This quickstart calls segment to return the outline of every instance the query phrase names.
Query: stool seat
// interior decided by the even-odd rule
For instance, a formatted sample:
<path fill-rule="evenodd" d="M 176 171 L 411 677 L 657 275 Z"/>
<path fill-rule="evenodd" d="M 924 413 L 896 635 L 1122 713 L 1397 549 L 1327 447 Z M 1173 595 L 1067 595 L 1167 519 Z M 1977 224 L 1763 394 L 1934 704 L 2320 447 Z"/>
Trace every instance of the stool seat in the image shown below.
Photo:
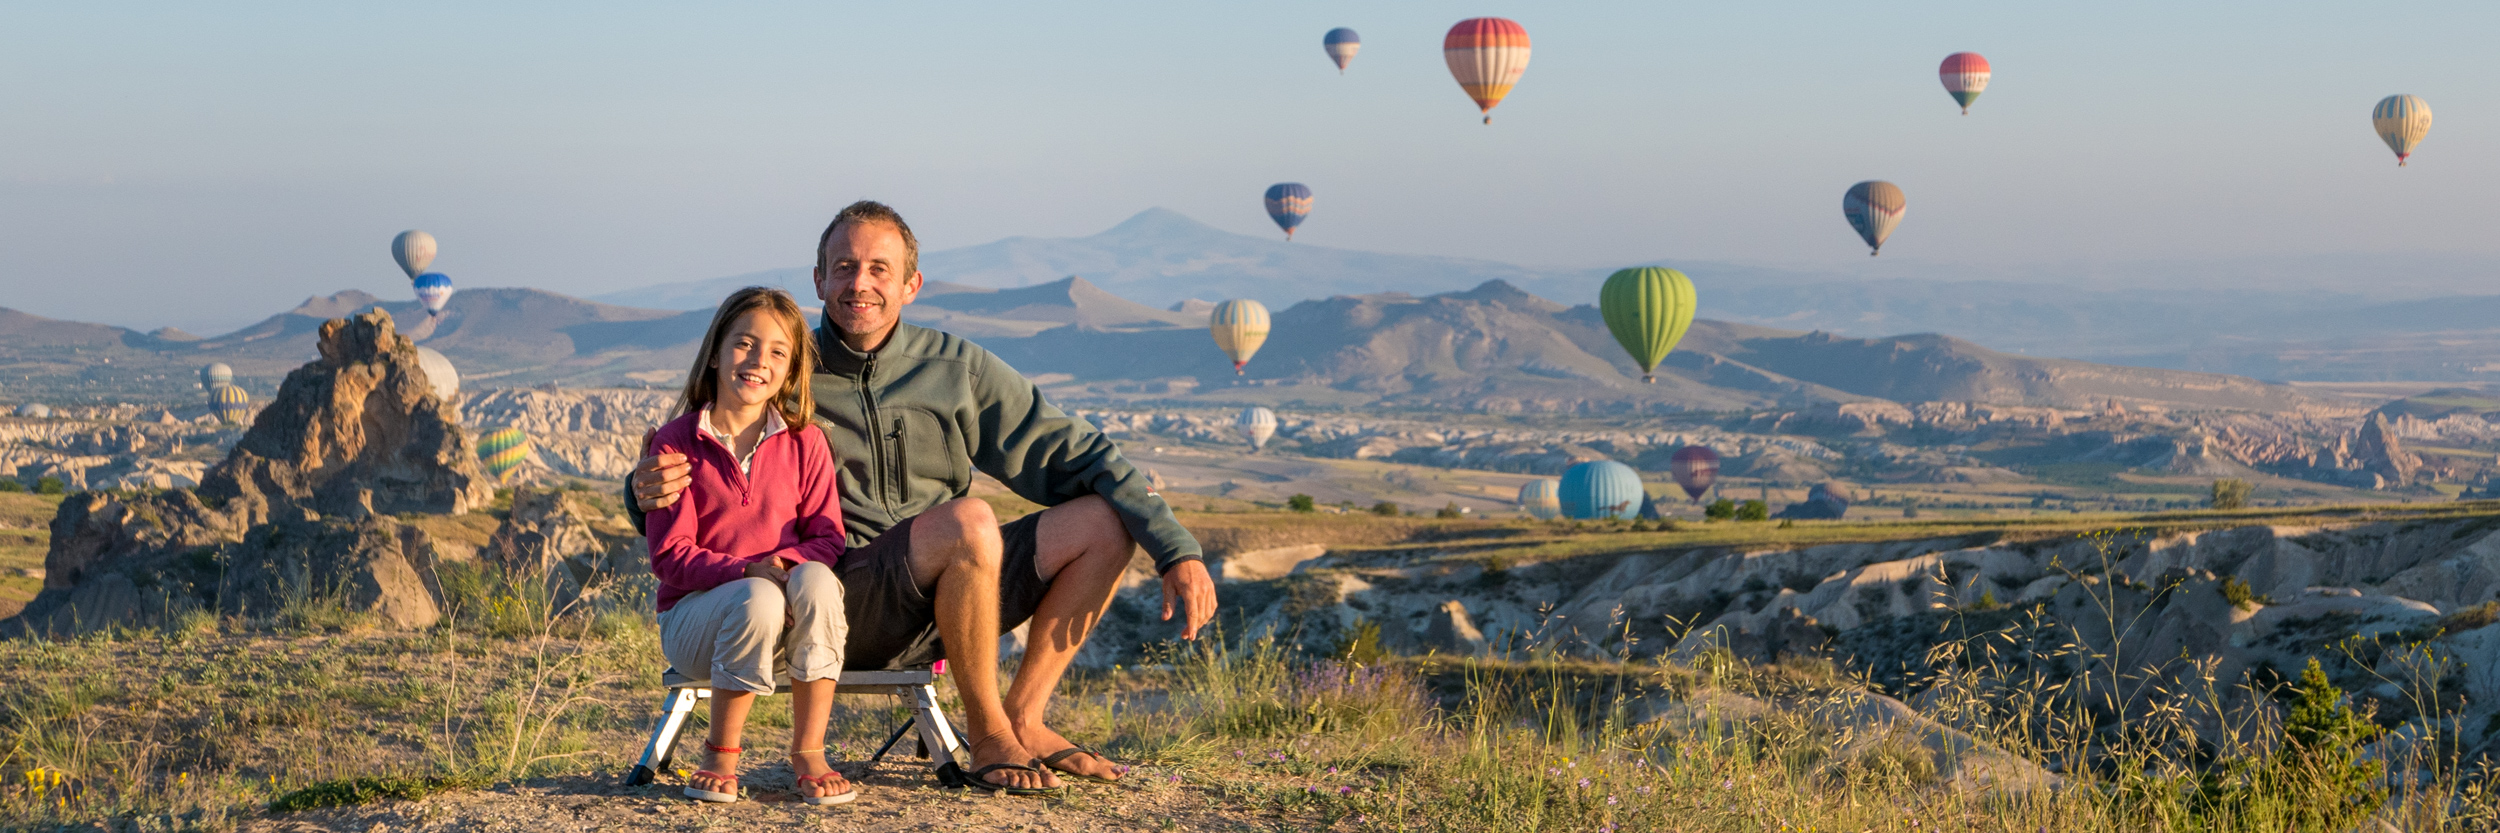
<path fill-rule="evenodd" d="M 835 678 L 836 695 L 889 695 L 903 698 L 913 711 L 872 756 L 871 763 L 877 763 L 909 731 L 918 728 L 918 755 L 927 759 L 934 770 L 970 757 L 939 703 L 935 689 L 936 678 L 944 672 L 943 661 L 933 665 L 891 670 L 845 670 Z M 652 784 L 659 772 L 672 768 L 675 746 L 696 702 L 714 695 L 706 680 L 692 679 L 671 668 L 662 673 L 662 684 L 667 691 L 651 736 L 641 756 L 624 781 L 629 786 Z M 789 680 L 782 679 L 774 694 L 787 693 Z"/>

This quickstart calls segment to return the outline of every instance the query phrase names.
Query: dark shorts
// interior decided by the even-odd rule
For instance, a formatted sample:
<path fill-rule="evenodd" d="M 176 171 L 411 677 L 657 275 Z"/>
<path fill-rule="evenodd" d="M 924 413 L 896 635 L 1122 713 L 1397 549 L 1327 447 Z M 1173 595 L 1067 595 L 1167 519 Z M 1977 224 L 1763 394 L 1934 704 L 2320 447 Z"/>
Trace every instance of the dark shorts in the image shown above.
<path fill-rule="evenodd" d="M 910 533 L 915 517 L 894 526 L 866 545 L 846 552 L 837 564 L 843 583 L 848 632 L 844 666 L 850 670 L 900 669 L 924 665 L 945 655 L 934 622 L 934 600 L 915 585 L 910 568 Z M 1042 512 L 1035 512 L 1000 526 L 1004 545 L 1000 594 L 1000 626 L 1002 635 L 1029 620 L 1051 585 L 1037 571 L 1037 531 Z"/>

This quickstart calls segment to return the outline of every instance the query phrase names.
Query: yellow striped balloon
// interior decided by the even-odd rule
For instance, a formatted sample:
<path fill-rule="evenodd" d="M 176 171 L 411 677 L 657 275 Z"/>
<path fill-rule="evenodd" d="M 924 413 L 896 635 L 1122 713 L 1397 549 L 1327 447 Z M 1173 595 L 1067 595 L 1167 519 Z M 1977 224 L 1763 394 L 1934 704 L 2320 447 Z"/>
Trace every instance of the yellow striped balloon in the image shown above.
<path fill-rule="evenodd" d="M 2424 137 L 2432 123 L 2432 112 L 2420 97 L 2407 94 L 2391 95 L 2381 101 L 2373 108 L 2372 119 L 2374 129 L 2399 158 L 2399 167 L 2404 166 L 2409 155 Z"/>
<path fill-rule="evenodd" d="M 211 395 L 212 403 L 219 420 L 235 424 L 247 424 L 252 416 L 249 396 L 244 390 L 231 384 L 215 386 Z"/>
<path fill-rule="evenodd" d="M 1222 302 L 1214 310 L 1211 317 L 1210 331 L 1217 345 L 1233 362 L 1237 375 L 1244 375 L 1245 364 L 1260 348 L 1270 332 L 1270 317 L 1265 307 L 1255 300 L 1235 299 Z"/>
<path fill-rule="evenodd" d="M 511 472 L 519 467 L 530 453 L 530 443 L 525 433 L 514 427 L 505 427 L 487 434 L 478 442 L 478 454 L 487 472 L 501 481 Z"/>

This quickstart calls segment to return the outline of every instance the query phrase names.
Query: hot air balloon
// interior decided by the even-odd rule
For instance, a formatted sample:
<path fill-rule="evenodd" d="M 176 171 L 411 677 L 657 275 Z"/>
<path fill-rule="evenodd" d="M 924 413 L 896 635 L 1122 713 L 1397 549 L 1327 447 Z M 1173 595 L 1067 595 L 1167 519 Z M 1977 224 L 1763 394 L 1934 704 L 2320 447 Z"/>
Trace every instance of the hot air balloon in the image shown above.
<path fill-rule="evenodd" d="M 222 363 L 212 363 L 202 368 L 200 372 L 201 384 L 204 389 L 214 390 L 218 386 L 231 384 L 233 380 L 233 372 L 229 365 Z"/>
<path fill-rule="evenodd" d="M 247 424 L 252 416 L 249 396 L 243 389 L 229 384 L 216 387 L 211 391 L 211 401 L 217 415 L 222 421 L 235 424 Z"/>
<path fill-rule="evenodd" d="M 1884 181 L 1865 181 L 1853 185 L 1844 196 L 1844 215 L 1850 224 L 1871 247 L 1870 256 L 1879 254 L 1881 245 L 1901 220 L 1906 204 L 1904 193 L 1894 184 Z"/>
<path fill-rule="evenodd" d="M 448 403 L 459 391 L 459 377 L 455 367 L 445 355 L 431 348 L 420 346 L 416 348 L 420 369 L 425 373 L 429 386 L 438 399 Z"/>
<path fill-rule="evenodd" d="M 1302 223 L 1312 207 L 1312 192 L 1301 183 L 1290 183 L 1273 184 L 1265 193 L 1264 200 L 1266 209 L 1272 220 L 1283 230 L 1289 241 L 1295 228 Z"/>
<path fill-rule="evenodd" d="M 52 413 L 49 407 L 41 403 L 26 403 L 16 408 L 16 413 L 19 417 L 35 419 L 49 419 Z"/>
<path fill-rule="evenodd" d="M 1360 49 L 1360 39 L 1356 32 L 1350 28 L 1340 27 L 1331 30 L 1326 33 L 1323 40 L 1324 49 L 1342 73 Z"/>
<path fill-rule="evenodd" d="M 2423 100 L 2412 94 L 2391 95 L 2381 101 L 2373 108 L 2372 119 L 2374 129 L 2399 158 L 2399 167 L 2404 166 L 2409 155 L 2424 137 L 2432 122 L 2432 113 Z"/>
<path fill-rule="evenodd" d="M 1520 488 L 1517 499 L 1524 511 L 1539 519 L 1551 519 L 1560 513 L 1559 492 L 1559 481 L 1552 478 L 1541 478 L 1527 482 Z"/>
<path fill-rule="evenodd" d="M 1234 299 L 1218 304 L 1211 315 L 1210 330 L 1218 347 L 1232 359 L 1237 375 L 1243 375 L 1246 362 L 1257 352 L 1269 333 L 1270 323 L 1268 312 L 1258 301 L 1246 299 Z"/>
<path fill-rule="evenodd" d="M 1586 520 L 1607 519 L 1629 520 L 1634 517 L 1645 495 L 1638 473 L 1625 464 L 1609 460 L 1599 460 L 1576 464 L 1567 469 L 1558 486 L 1558 500 L 1561 514 L 1567 517 Z"/>
<path fill-rule="evenodd" d="M 487 434 L 478 441 L 478 455 L 487 472 L 501 482 L 528 458 L 530 451 L 530 444 L 526 434 L 516 427 L 505 427 Z"/>
<path fill-rule="evenodd" d="M 1262 450 L 1264 446 L 1276 433 L 1279 424 L 1275 415 L 1269 408 L 1254 406 L 1240 412 L 1235 421 L 1235 426 L 1251 444 L 1254 451 Z"/>
<path fill-rule="evenodd" d="M 437 245 L 435 239 L 423 230 L 406 230 L 395 237 L 391 245 L 392 255 L 399 266 L 413 280 L 422 275 L 437 255 Z"/>
<path fill-rule="evenodd" d="M 1982 56 L 1973 52 L 1959 52 L 1947 56 L 1940 65 L 1939 74 L 1944 87 L 1962 108 L 1962 114 L 1967 115 L 1969 106 L 1985 90 L 1991 75 L 1990 65 Z"/>
<path fill-rule="evenodd" d="M 1453 26 L 1445 36 L 1444 58 L 1454 78 L 1478 105 L 1488 126 L 1490 110 L 1499 104 L 1520 78 L 1529 61 L 1530 39 L 1522 26 L 1508 19 L 1487 17 L 1464 20 Z"/>
<path fill-rule="evenodd" d="M 1690 280 L 1678 271 L 1657 266 L 1621 269 L 1610 276 L 1600 290 L 1600 313 L 1612 334 L 1641 368 L 1646 382 L 1654 383 L 1654 369 L 1688 331 L 1695 313 L 1695 291 Z"/>
<path fill-rule="evenodd" d="M 417 297 L 427 310 L 430 317 L 439 315 L 455 291 L 450 279 L 441 273 L 430 272 L 419 275 L 413 283 Z"/>
<path fill-rule="evenodd" d="M 1721 458 L 1715 451 L 1705 446 L 1685 446 L 1673 454 L 1670 463 L 1670 471 L 1675 481 L 1694 503 L 1699 503 L 1700 499 L 1714 485 L 1719 471 Z"/>

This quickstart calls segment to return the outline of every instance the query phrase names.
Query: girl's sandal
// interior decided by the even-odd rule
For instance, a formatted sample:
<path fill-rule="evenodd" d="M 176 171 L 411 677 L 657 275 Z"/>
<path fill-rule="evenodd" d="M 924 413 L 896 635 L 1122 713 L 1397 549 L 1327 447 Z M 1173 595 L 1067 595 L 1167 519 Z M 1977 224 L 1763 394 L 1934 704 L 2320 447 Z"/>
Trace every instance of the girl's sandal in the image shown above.
<path fill-rule="evenodd" d="M 795 776 L 797 764 L 795 758 L 800 755 L 823 752 L 823 747 L 792 751 L 794 776 L 797 784 L 797 797 L 805 804 L 817 806 L 837 805 L 851 802 L 859 796 L 855 786 L 840 793 L 825 795 L 810 795 L 807 790 L 811 785 L 828 790 L 839 780 L 843 780 L 844 786 L 850 786 L 839 772 L 833 770 L 818 776 Z"/>
<path fill-rule="evenodd" d="M 705 790 L 695 787 L 691 778 L 682 793 L 687 797 L 706 802 L 725 803 L 733 803 L 739 800 L 737 784 L 738 779 L 733 775 L 726 775 L 705 770 L 697 770 L 693 777 L 708 777 L 717 783 L 725 782 L 729 790 L 725 792 Z M 740 747 L 719 747 L 706 742 L 705 747 L 712 752 L 726 754 L 738 754 L 744 750 Z"/>

